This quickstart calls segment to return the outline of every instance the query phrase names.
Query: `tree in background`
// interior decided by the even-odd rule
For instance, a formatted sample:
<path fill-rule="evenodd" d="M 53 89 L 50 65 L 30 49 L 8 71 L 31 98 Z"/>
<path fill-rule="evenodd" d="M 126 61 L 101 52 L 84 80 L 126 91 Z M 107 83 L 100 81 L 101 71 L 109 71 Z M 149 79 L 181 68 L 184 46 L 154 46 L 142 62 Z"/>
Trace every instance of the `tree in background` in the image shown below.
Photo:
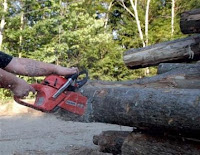
<path fill-rule="evenodd" d="M 3 5 L 2 4 L 3 8 L 1 8 L 1 16 L 0 31 L 0 51 L 2 48 L 3 38 L 4 28 L 6 23 L 5 19 L 5 15 L 6 17 L 8 7 L 7 0 L 5 0 L 1 1 L 3 0 L 0 1 Z"/>
<path fill-rule="evenodd" d="M 3 50 L 15 56 L 19 56 L 31 58 L 51 63 L 67 66 L 78 66 L 89 70 L 91 79 L 114 80 L 122 80 L 133 79 L 145 76 L 144 72 L 140 69 L 136 70 L 128 70 L 124 65 L 122 60 L 123 52 L 128 49 L 141 47 L 177 38 L 183 37 L 179 29 L 179 14 L 185 10 L 195 8 L 200 6 L 199 0 L 193 0 L 189 2 L 185 0 L 178 0 L 174 1 L 170 0 L 131 0 L 127 1 L 121 0 L 47 0 L 21 0 L 15 1 L 11 0 L 7 2 L 8 5 L 7 14 L 2 14 L 1 19 L 5 19 L 6 23 L 4 27 L 2 49 Z M 150 73 L 155 74 L 155 68 L 152 68 Z M 168 32 L 172 31 L 173 35 Z M 1 11 L 4 11 L 2 6 Z M 3 4 L 3 0 L 0 2 Z"/>

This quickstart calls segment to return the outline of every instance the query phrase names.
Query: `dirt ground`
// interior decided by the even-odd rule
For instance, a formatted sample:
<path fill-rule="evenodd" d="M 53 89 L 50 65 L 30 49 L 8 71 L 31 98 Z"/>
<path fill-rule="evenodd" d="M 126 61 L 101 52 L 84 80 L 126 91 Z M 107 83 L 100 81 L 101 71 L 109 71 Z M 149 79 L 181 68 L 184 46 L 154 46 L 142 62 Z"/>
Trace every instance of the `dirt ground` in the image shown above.
<path fill-rule="evenodd" d="M 103 131 L 112 130 L 116 130 L 131 131 L 132 129 L 131 127 L 127 127 L 115 125 L 100 123 L 83 123 L 79 122 L 65 121 L 59 118 L 52 114 L 47 114 L 33 110 L 17 104 L 18 103 L 10 103 L 8 104 L 0 105 L 0 154 L 3 155 L 63 155 L 77 155 L 75 154 L 84 155 L 98 155 L 105 154 L 98 152 L 98 146 L 93 144 L 93 135 L 99 134 Z"/>

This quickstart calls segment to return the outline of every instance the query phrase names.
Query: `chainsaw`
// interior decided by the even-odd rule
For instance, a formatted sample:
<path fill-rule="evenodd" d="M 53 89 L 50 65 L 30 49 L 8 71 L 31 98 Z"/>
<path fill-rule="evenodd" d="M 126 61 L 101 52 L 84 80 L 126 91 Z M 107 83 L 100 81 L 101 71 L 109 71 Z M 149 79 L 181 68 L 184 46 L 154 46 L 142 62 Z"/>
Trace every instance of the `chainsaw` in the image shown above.
<path fill-rule="evenodd" d="M 78 74 L 74 74 L 70 76 L 66 76 L 64 77 L 56 75 L 50 75 L 45 78 L 41 83 L 31 84 L 34 89 L 35 89 L 37 93 L 33 104 L 29 103 L 26 102 L 19 98 L 15 96 L 14 95 L 14 100 L 18 103 L 25 106 L 44 112 L 55 112 L 57 108 L 58 109 L 60 108 L 78 115 L 83 115 L 86 108 L 87 99 L 88 98 L 84 96 L 79 92 L 76 91 L 83 86 L 87 81 L 88 79 L 88 75 L 87 71 L 83 71 Z M 78 80 L 78 77 L 81 75 L 85 76 L 82 80 Z"/>

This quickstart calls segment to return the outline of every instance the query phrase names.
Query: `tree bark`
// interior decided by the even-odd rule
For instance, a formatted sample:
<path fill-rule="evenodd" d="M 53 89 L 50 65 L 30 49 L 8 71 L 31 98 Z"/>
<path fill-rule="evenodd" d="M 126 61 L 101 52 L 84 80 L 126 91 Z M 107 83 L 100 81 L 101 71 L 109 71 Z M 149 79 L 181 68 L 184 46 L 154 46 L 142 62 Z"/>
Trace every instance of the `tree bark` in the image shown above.
<path fill-rule="evenodd" d="M 166 82 L 168 81 L 168 85 L 170 80 L 172 84 L 173 82 L 174 84 L 177 88 L 196 89 L 200 89 L 200 76 L 198 72 L 200 71 L 198 68 L 200 67 L 200 65 L 199 63 L 195 64 L 190 64 L 172 63 L 160 63 L 158 67 L 158 74 L 162 74 L 167 75 L 168 73 L 166 72 L 173 73 L 174 73 L 179 70 L 180 72 L 174 76 L 167 78 L 168 80 L 163 81 L 164 79 L 159 82 L 160 83 L 161 81 Z M 157 77 L 161 76 L 162 78 L 162 75 L 160 75 Z M 195 68 L 197 69 L 194 69 Z"/>
<path fill-rule="evenodd" d="M 116 154 L 120 154 L 121 152 L 121 148 L 123 143 L 125 139 L 131 132 L 129 131 L 104 131 L 99 135 L 95 135 L 93 138 L 93 142 L 94 144 L 99 146 L 100 147 L 100 151 L 102 152 L 111 153 L 115 155 Z"/>
<path fill-rule="evenodd" d="M 87 87 L 82 93 L 89 98 L 86 111 L 83 117 L 83 120 L 89 122 L 102 122 L 135 127 L 154 130 L 168 130 L 187 133 L 199 133 L 200 129 L 200 121 L 199 117 L 200 107 L 200 90 L 194 89 L 162 89 L 146 88 L 110 87 L 97 87 L 93 86 L 91 87 Z"/>
<path fill-rule="evenodd" d="M 156 88 L 174 88 L 193 89 L 200 89 L 200 84 L 197 84 L 199 83 L 194 81 L 198 80 L 197 81 L 200 79 L 200 63 L 195 64 L 187 65 L 181 68 L 172 69 L 172 70 L 162 74 L 152 77 L 139 79 L 130 81 L 118 82 L 112 82 L 117 86 L 126 86 L 131 87 Z"/>
<path fill-rule="evenodd" d="M 196 67 L 194 66 L 198 66 L 198 64 L 184 63 L 161 63 L 158 65 L 157 74 L 162 74 L 173 70 L 183 68 L 181 69 Z"/>
<path fill-rule="evenodd" d="M 24 3 L 22 2 L 21 1 L 21 6 L 22 8 L 20 18 L 20 31 L 22 32 L 24 28 L 24 10 L 23 12 L 24 7 Z M 22 56 L 23 46 L 22 45 L 23 37 L 21 33 L 19 39 L 19 44 L 18 57 L 21 58 Z"/>
<path fill-rule="evenodd" d="M 135 18 L 138 30 L 140 38 L 142 42 L 144 48 L 146 46 L 145 43 L 143 34 L 140 22 L 138 14 L 137 5 L 137 0 L 135 0 L 135 4 L 134 5 L 133 0 L 130 0 L 131 5 L 134 11 Z"/>
<path fill-rule="evenodd" d="M 88 122 L 98 122 L 111 123 L 120 125 L 124 125 L 141 128 L 155 130 L 165 130 L 188 133 L 192 132 L 196 134 L 200 134 L 200 119 L 199 115 L 200 111 L 200 84 L 197 82 L 192 84 L 193 79 L 200 79 L 200 64 L 196 64 L 195 66 L 191 66 L 184 68 L 177 69 L 149 78 L 140 79 L 131 81 L 117 82 L 93 81 L 88 82 L 87 85 L 83 86 L 80 90 L 82 94 L 88 97 L 87 107 L 84 115 L 75 117 L 70 113 L 69 115 L 65 115 L 62 117 L 71 120 L 76 120 Z"/>
<path fill-rule="evenodd" d="M 109 4 L 107 13 L 106 14 L 104 26 L 105 30 L 106 29 L 108 24 L 109 19 L 109 15 L 111 8 L 113 4 L 113 2 L 112 0 Z"/>
<path fill-rule="evenodd" d="M 155 66 L 163 62 L 188 62 L 200 59 L 200 35 L 196 35 L 194 36 L 189 37 L 182 39 L 175 40 L 173 41 L 165 42 L 157 44 L 143 48 L 137 49 L 131 49 L 125 52 L 124 57 L 124 62 L 128 68 L 134 69 L 144 67 Z"/>
<path fill-rule="evenodd" d="M 198 155 L 200 154 L 200 150 L 199 143 L 192 142 L 180 140 L 175 137 L 167 137 L 156 135 L 152 135 L 136 133 L 131 133 L 125 140 L 122 147 L 122 155 L 145 155 L 149 154 L 158 155 L 172 155 L 176 154 L 187 155 Z"/>
<path fill-rule="evenodd" d="M 180 24 L 180 26 L 182 33 L 186 34 L 199 33 L 200 33 L 200 9 L 195 9 L 195 10 L 183 12 L 181 15 Z"/>
<path fill-rule="evenodd" d="M 145 43 L 147 47 L 148 44 L 148 32 L 149 18 L 149 9 L 151 0 L 147 0 L 146 8 L 145 19 L 145 38 L 146 36 L 145 40 L 146 38 Z"/>
<path fill-rule="evenodd" d="M 175 0 L 172 0 L 171 13 L 171 33 L 172 37 L 174 33 L 174 26 L 175 12 Z"/>

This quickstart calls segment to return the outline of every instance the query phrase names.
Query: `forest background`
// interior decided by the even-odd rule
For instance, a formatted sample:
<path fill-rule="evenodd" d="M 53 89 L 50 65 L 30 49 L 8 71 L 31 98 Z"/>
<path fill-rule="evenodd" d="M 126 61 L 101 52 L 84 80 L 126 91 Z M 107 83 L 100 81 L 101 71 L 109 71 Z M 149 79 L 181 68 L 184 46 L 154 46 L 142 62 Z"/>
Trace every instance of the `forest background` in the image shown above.
<path fill-rule="evenodd" d="M 156 75 L 156 67 L 133 70 L 127 69 L 123 62 L 123 52 L 131 48 L 138 48 L 143 47 L 157 43 L 175 39 L 185 37 L 181 32 L 179 27 L 180 13 L 200 7 L 200 0 L 14 0 L 0 0 L 0 50 L 17 57 L 24 57 L 68 67 L 76 66 L 82 69 L 87 69 L 91 79 L 115 81 L 116 80 L 131 80 L 148 76 Z M 10 92 L 1 88 L 0 94 L 3 99 L 11 96 Z M 21 77 L 30 83 L 34 83 L 42 79 L 40 78 Z"/>

